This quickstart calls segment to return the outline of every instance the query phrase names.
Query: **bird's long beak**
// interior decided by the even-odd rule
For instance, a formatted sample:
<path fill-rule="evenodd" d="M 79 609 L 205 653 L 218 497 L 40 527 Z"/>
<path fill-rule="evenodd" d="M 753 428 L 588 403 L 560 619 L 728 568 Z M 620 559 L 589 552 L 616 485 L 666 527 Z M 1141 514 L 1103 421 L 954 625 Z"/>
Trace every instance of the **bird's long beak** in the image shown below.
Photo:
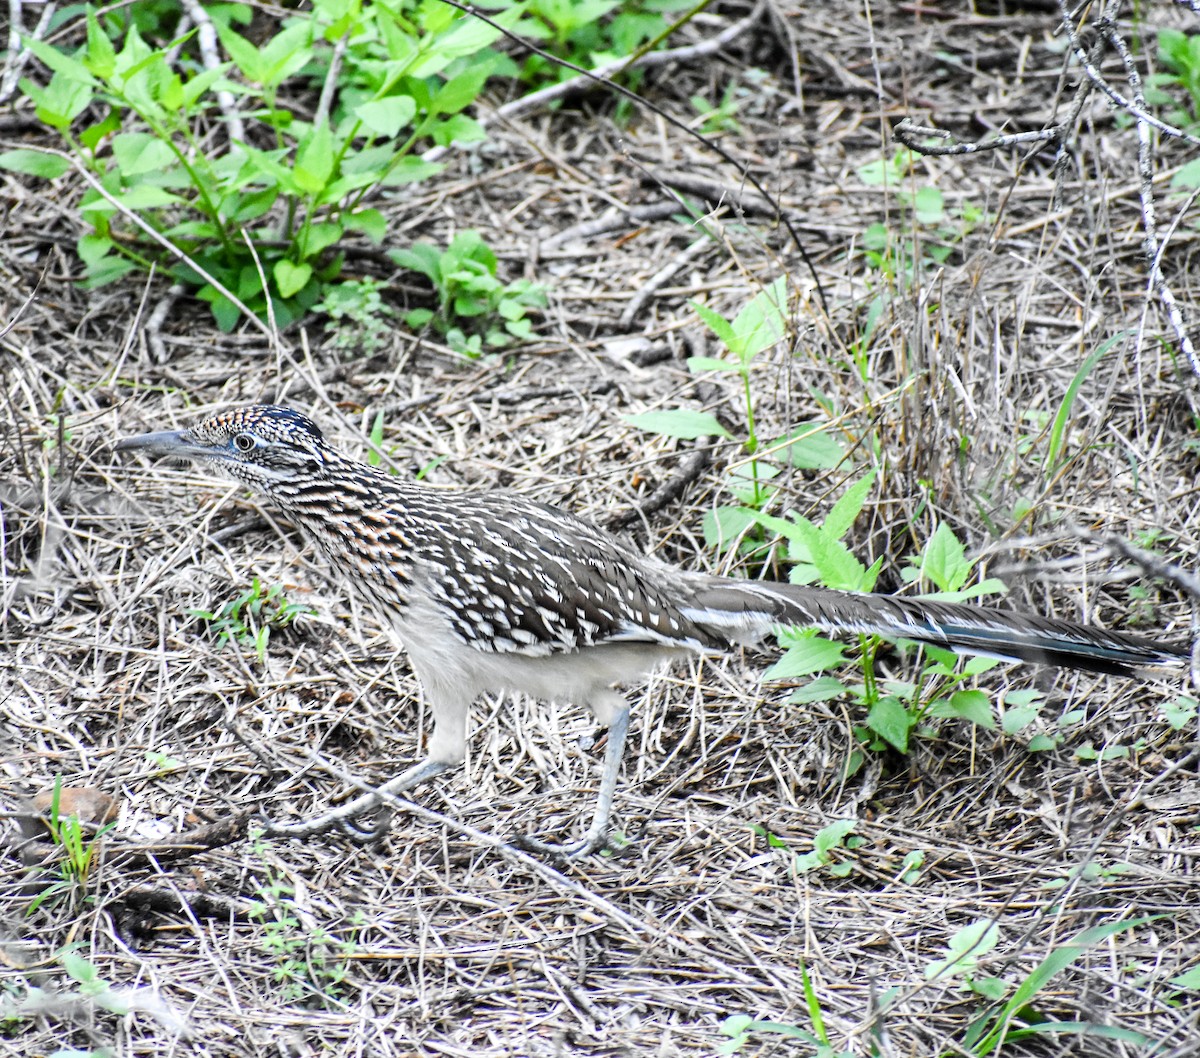
<path fill-rule="evenodd" d="M 212 456 L 213 450 L 196 444 L 187 430 L 155 432 L 124 438 L 118 441 L 114 448 L 114 452 L 141 452 L 152 457 L 169 457 L 179 459 L 198 459 Z"/>

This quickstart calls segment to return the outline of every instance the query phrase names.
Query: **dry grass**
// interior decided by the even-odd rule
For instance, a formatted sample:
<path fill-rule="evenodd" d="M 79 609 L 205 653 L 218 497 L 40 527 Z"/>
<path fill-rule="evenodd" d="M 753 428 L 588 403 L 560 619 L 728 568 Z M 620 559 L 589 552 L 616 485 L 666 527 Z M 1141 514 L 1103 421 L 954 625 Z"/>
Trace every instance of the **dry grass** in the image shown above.
<path fill-rule="evenodd" d="M 721 142 L 777 194 L 802 234 L 830 301 L 824 320 L 793 246 L 763 218 L 713 217 L 719 239 L 699 249 L 627 326 L 619 318 L 645 281 L 698 236 L 670 219 L 537 250 L 551 236 L 610 208 L 665 200 L 641 174 L 680 170 L 736 189 L 739 175 L 649 116 L 616 129 L 602 97 L 517 121 L 438 185 L 387 204 L 398 243 L 476 226 L 507 264 L 552 290 L 537 342 L 504 359 L 469 364 L 401 330 L 371 359 L 337 351 L 318 325 L 267 350 L 254 332 L 220 336 L 197 305 L 182 301 L 160 331 L 169 357 L 157 363 L 141 321 L 164 287 L 74 288 L 77 186 L 7 178 L 0 307 L 6 320 L 42 284 L 3 342 L 1 720 L 5 806 L 54 783 L 100 786 L 121 800 L 120 836 L 140 841 L 253 806 L 280 818 L 317 812 L 347 791 L 341 775 L 379 782 L 419 755 L 423 730 L 418 688 L 385 632 L 287 527 L 240 492 L 184 471 L 114 462 L 114 437 L 183 423 L 236 402 L 279 398 L 313 413 L 341 446 L 361 452 L 375 412 L 385 408 L 389 455 L 402 475 L 440 459 L 429 479 L 519 489 L 601 520 L 636 503 L 673 472 L 685 451 L 626 426 L 622 414 L 676 403 L 713 409 L 741 435 L 741 398 L 728 377 L 691 377 L 680 358 L 706 348 L 689 297 L 730 312 L 783 269 L 808 293 L 797 301 L 794 349 L 779 349 L 756 369 L 756 408 L 764 437 L 835 409 L 857 464 L 832 476 L 795 471 L 782 478 L 779 508 L 819 514 L 849 480 L 874 467 L 878 487 L 852 541 L 861 557 L 885 556 L 884 587 L 941 519 L 1010 580 L 1014 606 L 1185 635 L 1188 606 L 1105 558 L 1085 563 L 1063 520 L 1145 540 L 1184 561 L 1197 552 L 1193 390 L 1146 290 L 1132 133 L 1095 101 L 1057 182 L 1045 154 L 920 161 L 915 180 L 991 214 L 912 289 L 888 283 L 859 252 L 869 223 L 906 230 L 895 201 L 856 177 L 858 167 L 892 154 L 885 130 L 908 114 L 975 135 L 985 128 L 1035 128 L 1051 118 L 1062 72 L 1051 12 L 920 17 L 905 5 L 781 5 L 751 44 L 703 67 L 650 76 L 643 93 L 685 118 L 696 91 L 718 100 L 728 79 L 765 69 Z M 481 702 L 467 768 L 414 794 L 448 822 L 402 815 L 382 846 L 245 842 L 167 864 L 98 866 L 82 899 L 44 902 L 32 915 L 16 851 L 6 850 L 0 893 L 0 990 L 22 998 L 32 983 L 53 990 L 43 1013 L 0 1028 L 0 1054 L 111 1046 L 116 1054 L 713 1055 L 723 1017 L 741 1012 L 811 1029 L 801 972 L 807 966 L 832 1042 L 858 1055 L 954 1054 L 983 1001 L 923 971 L 965 923 L 987 917 L 1003 932 L 981 971 L 1015 982 L 1083 928 L 1150 914 L 1155 920 L 1091 948 L 1037 997 L 1041 1014 L 1137 1031 L 1180 1057 L 1200 1049 L 1197 1000 L 1169 983 L 1195 963 L 1200 927 L 1194 724 L 1174 732 L 1159 710 L 1180 688 L 1003 668 L 980 680 L 992 696 L 1035 684 L 1047 695 L 1038 724 L 1016 737 L 949 722 L 839 783 L 860 717 L 842 703 L 788 704 L 789 688 L 759 684 L 766 658 L 747 655 L 664 674 L 639 691 L 616 823 L 632 842 L 624 854 L 542 873 L 458 832 L 455 820 L 494 835 L 572 833 L 589 814 L 599 767 L 587 718 L 571 707 Z M 319 614 L 271 640 L 266 662 L 208 639 L 188 609 L 216 607 L 244 589 L 253 573 Z M 713 562 L 699 529 L 738 450 L 725 445 L 704 478 L 635 533 L 648 547 L 693 568 Z M 142 989 L 172 1015 L 117 1017 L 75 1002 L 55 955 L 70 944 L 116 987 Z M 819 826 L 852 815 L 860 820 L 850 876 L 790 870 Z M 1045 474 L 1046 424 L 1086 355 L 1119 331 L 1128 334 L 1088 377 L 1074 406 L 1062 469 Z M 1128 1039 L 1060 1036 L 1006 1043 L 1002 1054 L 1150 1054 Z M 1181 303 L 1195 304 L 1194 232 L 1184 220 L 1163 263 Z M 283 945 L 319 994 L 296 998 L 278 978 Z M 856 370 L 851 353 L 873 297 L 888 304 Z M 1026 740 L 1080 709 L 1055 751 L 1030 754 Z M 779 1036 L 758 1034 L 742 1053 L 787 1051 Z M 1084 745 L 1129 748 L 1113 760 L 1078 759 Z M 1020 500 L 1033 505 L 1034 536 L 1009 516 Z M 258 915 L 250 903 L 272 888 L 289 899 Z M 899 879 L 910 851 L 926 857 L 915 883 Z M 878 1039 L 870 1031 L 880 998 L 894 989 Z M 1087 863 L 1102 873 L 1061 885 Z M 804 75 L 797 97 L 788 46 Z M 769 847 L 752 824 L 785 839 Z"/>

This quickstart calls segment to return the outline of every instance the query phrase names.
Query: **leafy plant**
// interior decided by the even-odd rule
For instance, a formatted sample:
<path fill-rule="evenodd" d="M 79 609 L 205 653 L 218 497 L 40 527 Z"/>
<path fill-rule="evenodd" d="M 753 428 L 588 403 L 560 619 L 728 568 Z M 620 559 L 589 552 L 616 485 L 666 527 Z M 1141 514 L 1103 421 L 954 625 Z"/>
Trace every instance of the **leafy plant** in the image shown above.
<path fill-rule="evenodd" d="M 855 839 L 850 835 L 859 822 L 855 819 L 844 819 L 835 821 L 822 828 L 813 836 L 813 851 L 796 857 L 793 868 L 799 873 L 805 873 L 825 866 L 833 877 L 846 877 L 851 871 L 853 866 L 851 860 L 836 862 L 832 853 L 837 849 L 851 849 L 855 847 L 852 843 Z"/>
<path fill-rule="evenodd" d="M 339 1004 L 351 958 L 357 949 L 357 933 L 366 918 L 358 911 L 348 937 L 340 938 L 318 925 L 305 926 L 294 900 L 294 887 L 268 869 L 266 882 L 258 887 L 256 900 L 251 906 L 250 917 L 259 922 L 263 930 L 263 947 L 274 963 L 272 973 L 281 990 L 281 998 L 288 1002 L 310 1002 L 316 1000 L 327 1006 Z"/>
<path fill-rule="evenodd" d="M 814 1048 L 811 1058 L 854 1058 L 855 1052 L 847 1050 L 839 1051 L 830 1043 L 820 1002 L 812 983 L 807 967 L 801 964 L 801 974 L 806 1003 L 813 1032 L 808 1031 L 797 1026 L 776 1021 L 756 1019 L 744 1014 L 732 1015 L 722 1020 L 720 1031 L 731 1038 L 718 1047 L 718 1055 L 736 1054 L 757 1034 L 770 1034 L 801 1041 Z"/>
<path fill-rule="evenodd" d="M 524 36 L 539 43 L 543 50 L 586 69 L 651 49 L 667 38 L 671 27 L 665 16 L 673 12 L 703 8 L 707 3 L 693 0 L 528 0 L 523 6 L 526 16 L 515 28 Z M 518 75 L 526 82 L 535 85 L 575 76 L 574 71 L 557 65 L 540 55 L 530 55 L 523 64 Z M 634 70 L 630 76 L 635 86 L 641 76 Z"/>
<path fill-rule="evenodd" d="M 1188 34 L 1173 29 L 1163 28 L 1158 31 L 1158 59 L 1165 71 L 1146 77 L 1144 96 L 1147 105 L 1168 107 L 1165 117 L 1167 121 L 1190 131 L 1200 122 L 1200 34 Z M 1166 90 L 1173 89 L 1184 94 L 1182 99 Z"/>
<path fill-rule="evenodd" d="M 690 96 L 690 102 L 702 119 L 698 129 L 704 136 L 722 132 L 741 133 L 741 127 L 736 118 L 740 104 L 736 83 L 730 83 L 726 88 L 719 103 L 714 105 L 701 95 Z"/>
<path fill-rule="evenodd" d="M 323 300 L 315 306 L 315 310 L 328 316 L 326 331 L 332 335 L 334 347 L 367 356 L 374 354 L 385 346 L 392 329 L 390 320 L 395 314 L 394 310 L 382 300 L 381 293 L 384 283 L 368 277 L 358 280 L 350 280 L 328 286 Z"/>
<path fill-rule="evenodd" d="M 882 158 L 861 166 L 856 173 L 864 185 L 884 188 L 900 209 L 901 223 L 894 228 L 883 222 L 873 223 L 865 229 L 862 239 L 864 257 L 869 267 L 903 286 L 918 283 L 923 266 L 944 264 L 958 243 L 986 219 L 986 214 L 968 202 L 953 208 L 947 206 L 941 191 L 930 183 L 914 187 L 913 169 L 918 156 L 909 149 L 901 146 L 890 158 Z"/>
<path fill-rule="evenodd" d="M 971 988 L 994 1002 L 969 1027 L 961 1042 L 964 1051 L 980 1058 L 998 1050 L 1002 1045 L 1033 1036 L 1058 1034 L 1093 1035 L 1122 1040 L 1144 1046 L 1152 1041 L 1141 1033 L 1113 1026 L 1057 1020 L 1046 1015 L 1035 1006 L 1036 997 L 1055 977 L 1079 959 L 1090 947 L 1116 934 L 1140 927 L 1157 916 L 1147 916 L 1141 918 L 1104 924 L 1083 930 L 1051 950 L 1031 972 L 1003 999 L 1010 986 L 1002 980 L 991 978 L 973 982 L 984 986 Z M 960 957 L 969 959 L 982 953 L 977 949 L 973 953 L 963 952 Z"/>
<path fill-rule="evenodd" d="M 46 901 L 65 895 L 79 897 L 86 889 L 100 846 L 100 839 L 116 825 L 114 821 L 97 828 L 86 826 L 76 814 L 60 815 L 60 800 L 62 789 L 62 776 L 56 776 L 50 805 L 45 820 L 51 842 L 62 853 L 58 863 L 59 877 L 30 901 L 28 911 L 31 915 Z"/>
<path fill-rule="evenodd" d="M 219 610 L 189 609 L 190 615 L 203 621 L 216 636 L 218 645 L 231 641 L 254 648 L 260 663 L 265 662 L 266 650 L 273 630 L 286 628 L 301 616 L 313 616 L 316 612 L 311 606 L 287 601 L 283 584 L 275 584 L 265 590 L 259 578 L 254 577 L 249 587 Z"/>
<path fill-rule="evenodd" d="M 429 325 L 445 337 L 452 349 L 471 357 L 478 357 L 485 349 L 500 349 L 517 339 L 529 338 L 533 324 L 527 317 L 528 308 L 543 307 L 547 304 L 544 289 L 524 279 L 505 284 L 497 278 L 497 259 L 476 230 L 466 230 L 457 234 L 444 251 L 420 241 L 407 250 L 393 251 L 391 255 L 398 265 L 426 275 L 433 284 L 438 300 L 438 309 L 413 309 L 404 317 L 409 326 L 416 328 Z"/>
<path fill-rule="evenodd" d="M 499 31 L 443 5 L 423 5 L 415 22 L 401 5 L 373 0 L 315 0 L 310 11 L 287 16 L 279 32 L 260 45 L 240 34 L 232 24 L 249 20 L 250 8 L 235 4 L 210 9 L 228 61 L 206 70 L 195 61 L 190 35 L 152 48 L 133 21 L 104 19 L 90 7 L 86 13 L 86 43 L 71 54 L 39 40 L 25 42 L 53 73 L 47 84 L 20 82 L 41 120 L 62 134 L 68 157 L 25 150 L 0 153 L 0 166 L 53 179 L 75 164 L 92 177 L 78 208 L 93 230 L 77 243 L 89 286 L 111 282 L 133 269 L 163 269 L 209 302 L 218 324 L 230 330 L 240 316 L 238 301 L 265 317 L 268 299 L 276 322 L 283 326 L 316 305 L 343 267 L 337 247 L 349 231 L 382 241 L 387 220 L 364 202 L 375 188 L 423 180 L 441 169 L 413 153 L 419 143 L 449 144 L 483 137 L 479 125 L 462 113 L 477 97 L 496 63 L 474 59 Z M 283 84 L 303 76 L 331 79 L 329 109 L 304 120 L 279 100 Z M 212 137 L 225 93 L 238 99 L 238 119 L 247 125 L 242 141 Z M 333 55 L 338 41 L 344 43 L 339 66 Z M 519 18 L 515 8 L 500 21 Z"/>

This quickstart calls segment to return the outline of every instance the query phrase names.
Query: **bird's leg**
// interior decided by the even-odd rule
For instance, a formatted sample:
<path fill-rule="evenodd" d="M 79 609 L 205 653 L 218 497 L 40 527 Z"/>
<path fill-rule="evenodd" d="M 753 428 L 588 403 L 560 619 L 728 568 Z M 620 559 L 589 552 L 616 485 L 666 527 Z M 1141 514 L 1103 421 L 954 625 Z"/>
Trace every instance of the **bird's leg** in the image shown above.
<path fill-rule="evenodd" d="M 595 814 L 592 823 L 583 839 L 576 842 L 561 844 L 548 843 L 527 835 L 517 837 L 513 843 L 528 851 L 557 857 L 576 858 L 604 849 L 607 845 L 608 830 L 629 722 L 630 711 L 628 703 L 622 699 L 619 707 L 612 713 L 609 722 L 603 769 Z"/>
<path fill-rule="evenodd" d="M 364 843 L 377 840 L 385 834 L 391 822 L 393 810 L 384 803 L 386 797 L 398 794 L 461 764 L 465 758 L 467 717 L 469 708 L 469 699 L 445 692 L 438 684 L 427 683 L 429 703 L 434 720 L 434 728 L 429 739 L 426 758 L 374 790 L 369 791 L 332 811 L 297 824 L 276 824 L 266 821 L 268 836 L 304 838 L 325 833 L 335 828 L 340 829 L 353 840 Z M 361 827 L 355 822 L 360 816 L 379 809 L 375 824 L 368 827 Z"/>
<path fill-rule="evenodd" d="M 266 833 L 270 836 L 293 838 L 305 838 L 325 833 L 335 828 L 340 829 L 354 840 L 365 842 L 379 839 L 389 827 L 393 811 L 383 803 L 385 797 L 400 793 L 448 770 L 452 764 L 429 757 L 408 769 L 376 789 L 367 792 L 332 811 L 296 824 L 277 824 L 265 819 Z M 381 809 L 376 823 L 370 827 L 359 827 L 353 820 L 376 809 Z"/>

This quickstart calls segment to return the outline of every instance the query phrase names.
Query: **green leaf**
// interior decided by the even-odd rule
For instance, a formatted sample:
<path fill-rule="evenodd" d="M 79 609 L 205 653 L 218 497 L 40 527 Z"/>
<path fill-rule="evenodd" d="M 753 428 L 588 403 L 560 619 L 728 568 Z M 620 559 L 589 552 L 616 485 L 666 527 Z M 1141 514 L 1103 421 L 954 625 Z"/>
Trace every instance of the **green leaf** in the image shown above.
<path fill-rule="evenodd" d="M 64 157 L 30 149 L 15 149 L 0 153 L 0 168 L 46 179 L 55 179 L 73 167 L 70 160 Z"/>
<path fill-rule="evenodd" d="M 762 290 L 743 307 L 732 322 L 733 342 L 728 345 L 744 364 L 759 353 L 773 345 L 783 337 L 786 329 L 787 277 L 781 276 Z"/>
<path fill-rule="evenodd" d="M 711 413 L 680 408 L 666 411 L 650 411 L 632 415 L 623 416 L 626 422 L 640 429 L 666 436 L 684 439 L 694 439 L 707 436 L 731 437 L 729 433 Z"/>
<path fill-rule="evenodd" d="M 173 167 L 176 163 L 176 157 L 168 144 L 151 133 L 132 132 L 119 134 L 112 138 L 111 145 L 113 156 L 122 175 L 127 181 L 130 177 L 152 172 L 157 172 Z"/>
<path fill-rule="evenodd" d="M 946 592 L 955 591 L 963 585 L 970 571 L 970 565 L 965 558 L 965 548 L 945 521 L 939 523 L 933 534 L 926 543 L 922 557 L 920 570 L 922 575 L 929 578 L 939 589 Z"/>
<path fill-rule="evenodd" d="M 321 121 L 300 143 L 293 172 L 297 184 L 301 190 L 310 194 L 315 194 L 324 188 L 332 175 L 334 162 L 332 133 L 327 122 Z"/>
<path fill-rule="evenodd" d="M 39 120 L 61 132 L 65 132 L 77 116 L 92 103 L 93 91 L 89 84 L 77 81 L 56 73 L 47 86 L 43 89 L 27 79 L 20 79 L 21 90 L 35 103 L 35 113 Z"/>
<path fill-rule="evenodd" d="M 299 241 L 302 257 L 307 258 L 314 257 L 341 239 L 344 233 L 342 225 L 331 222 L 311 224 L 307 230 L 302 233 L 302 237 Z"/>
<path fill-rule="evenodd" d="M 737 372 L 742 370 L 741 365 L 735 362 L 709 357 L 696 356 L 687 358 L 687 368 L 695 374 L 704 371 L 719 372 Z"/>
<path fill-rule="evenodd" d="M 688 303 L 697 313 L 709 329 L 721 340 L 724 345 L 732 351 L 737 340 L 731 323 L 719 314 L 707 306 L 693 300 Z"/>
<path fill-rule="evenodd" d="M 1120 331 L 1110 337 L 1086 358 L 1069 383 L 1052 424 L 1045 465 L 1047 476 L 1052 476 L 1059 468 L 1059 458 L 1065 445 L 1067 428 L 1074 403 L 1082 384 L 1103 357 L 1127 337 L 1127 332 Z"/>
<path fill-rule="evenodd" d="M 874 483 L 874 471 L 869 471 L 865 476 L 848 488 L 830 510 L 822 522 L 822 531 L 838 539 L 845 535 L 853 525 L 864 505 Z"/>
<path fill-rule="evenodd" d="M 258 49 L 235 31 L 220 20 L 216 20 L 214 24 L 221 44 L 239 70 L 248 82 L 261 84 L 266 76 L 266 66 Z"/>
<path fill-rule="evenodd" d="M 387 219 L 378 209 L 360 209 L 350 214 L 343 214 L 343 222 L 347 230 L 358 231 L 364 234 L 374 243 L 378 245 L 382 242 L 387 230 Z"/>
<path fill-rule="evenodd" d="M 937 188 L 930 186 L 924 186 L 917 190 L 913 199 L 914 214 L 918 223 L 930 225 L 941 223 L 945 216 L 943 195 Z"/>
<path fill-rule="evenodd" d="M 1180 695 L 1169 702 L 1159 704 L 1160 711 L 1170 726 L 1175 730 L 1179 730 L 1186 726 L 1196 718 L 1198 711 L 1198 704 L 1196 699 L 1186 695 Z"/>
<path fill-rule="evenodd" d="M 844 819 L 835 821 L 820 829 L 813 837 L 814 848 L 812 852 L 796 857 L 794 865 L 797 871 L 806 872 L 829 862 L 832 850 L 842 846 L 846 838 L 858 824 L 858 819 Z"/>
<path fill-rule="evenodd" d="M 307 284 L 312 275 L 312 267 L 305 263 L 296 264 L 284 258 L 274 263 L 273 274 L 278 290 L 282 297 L 287 298 L 294 296 Z"/>
<path fill-rule="evenodd" d="M 992 950 L 1000 940 L 1000 930 L 995 922 L 985 919 L 979 919 L 960 929 L 951 937 L 946 948 L 947 958 L 933 961 L 925 968 L 925 978 L 930 979 L 938 977 L 951 977 L 963 974 L 971 974 L 977 964 L 978 959 Z"/>
<path fill-rule="evenodd" d="M 771 446 L 773 450 L 786 459 L 791 466 L 801 469 L 818 470 L 832 470 L 839 466 L 847 456 L 840 442 L 828 432 L 824 424 L 810 423 L 801 423 L 788 434 L 783 443 L 777 443 Z"/>
<path fill-rule="evenodd" d="M 1178 987 L 1196 991 L 1200 991 L 1200 963 L 1182 974 L 1170 979 L 1170 983 Z"/>
<path fill-rule="evenodd" d="M 1027 746 L 1028 752 L 1044 752 L 1052 750 L 1056 748 L 1058 743 L 1057 739 L 1044 734 L 1037 734 L 1031 738 Z"/>
<path fill-rule="evenodd" d="M 416 113 L 416 105 L 412 97 L 400 95 L 367 102 L 360 105 L 354 112 L 357 118 L 372 132 L 390 139 L 396 137 L 400 131 L 411 123 Z"/>
<path fill-rule="evenodd" d="M 947 698 L 938 699 L 930 708 L 930 715 L 941 718 L 956 718 L 968 720 L 978 726 L 989 730 L 994 729 L 995 723 L 990 700 L 984 692 L 979 690 L 961 690 L 953 693 Z"/>
<path fill-rule="evenodd" d="M 491 72 L 491 63 L 475 63 L 440 87 L 435 93 L 428 109 L 433 114 L 455 114 L 476 100 L 480 94 L 484 82 Z"/>
<path fill-rule="evenodd" d="M 879 698 L 869 709 L 866 726 L 903 754 L 907 752 L 909 734 L 914 722 L 904 705 L 899 699 L 891 695 L 886 695 Z"/>
<path fill-rule="evenodd" d="M 97 86 L 97 80 L 83 63 L 44 41 L 21 35 L 21 43 L 55 74 L 85 86 Z M 24 82 L 21 83 L 24 91 Z"/>
<path fill-rule="evenodd" d="M 1013 735 L 1017 734 L 1023 730 L 1038 717 L 1039 711 L 1036 707 L 1028 706 L 1006 706 L 1001 719 L 1001 727 L 1006 734 Z"/>
<path fill-rule="evenodd" d="M 706 511 L 702 522 L 705 541 L 706 545 L 724 552 L 736 541 L 741 540 L 746 532 L 755 524 L 757 512 L 743 507 L 719 506 Z"/>
<path fill-rule="evenodd" d="M 90 269 L 94 268 L 113 248 L 113 241 L 106 236 L 98 235 L 86 235 L 79 238 L 76 245 L 78 255 L 85 265 Z"/>
<path fill-rule="evenodd" d="M 848 689 L 839 679 L 831 676 L 820 676 L 801 687 L 795 688 L 789 698 L 789 702 L 797 704 L 808 704 L 821 701 L 827 701 L 847 693 Z"/>
<path fill-rule="evenodd" d="M 845 663 L 844 645 L 814 634 L 802 643 L 791 647 L 763 675 L 763 680 L 775 680 L 790 679 L 835 667 Z M 840 693 L 844 688 L 835 680 L 838 690 L 833 693 Z"/>
<path fill-rule="evenodd" d="M 380 182 L 385 186 L 391 186 L 423 181 L 437 175 L 443 171 L 445 166 L 439 163 L 427 162 L 417 156 L 407 155 L 392 165 Z"/>
<path fill-rule="evenodd" d="M 116 65 L 116 54 L 112 43 L 101 27 L 94 11 L 89 7 L 87 11 L 87 43 L 85 64 L 90 72 L 105 80 L 110 80 Z"/>

